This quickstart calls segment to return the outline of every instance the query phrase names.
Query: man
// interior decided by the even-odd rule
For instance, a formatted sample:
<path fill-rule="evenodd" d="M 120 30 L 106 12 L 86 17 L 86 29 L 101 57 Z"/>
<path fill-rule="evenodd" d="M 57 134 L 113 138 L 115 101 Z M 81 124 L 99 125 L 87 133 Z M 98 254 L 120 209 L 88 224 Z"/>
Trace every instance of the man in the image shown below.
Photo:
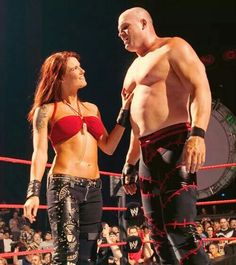
<path fill-rule="evenodd" d="M 120 15 L 118 23 L 119 36 L 124 43 L 126 50 L 137 53 L 137 57 L 128 69 L 124 82 L 124 89 L 129 93 L 134 93 L 130 111 L 131 127 L 132 125 L 130 144 L 122 174 L 122 180 L 126 194 L 135 194 L 137 176 L 135 172 L 135 166 L 139 158 L 139 179 L 145 215 L 152 229 L 152 236 L 156 250 L 160 258 L 161 264 L 175 264 L 177 258 L 179 264 L 204 265 L 210 263 L 201 245 L 201 241 L 196 232 L 194 220 L 196 216 L 196 173 L 203 164 L 205 159 L 205 147 L 204 136 L 209 122 L 211 107 L 211 94 L 204 67 L 194 51 L 188 43 L 180 38 L 161 38 L 156 35 L 151 17 L 147 11 L 141 8 L 136 7 L 127 10 Z"/>
<path fill-rule="evenodd" d="M 220 229 L 216 234 L 217 237 L 224 237 L 228 238 L 232 237 L 236 237 L 236 231 L 235 229 L 230 227 L 228 220 L 225 218 L 221 218 L 220 221 Z M 235 244 L 236 242 L 236 240 L 232 240 L 226 243 L 230 244 Z"/>

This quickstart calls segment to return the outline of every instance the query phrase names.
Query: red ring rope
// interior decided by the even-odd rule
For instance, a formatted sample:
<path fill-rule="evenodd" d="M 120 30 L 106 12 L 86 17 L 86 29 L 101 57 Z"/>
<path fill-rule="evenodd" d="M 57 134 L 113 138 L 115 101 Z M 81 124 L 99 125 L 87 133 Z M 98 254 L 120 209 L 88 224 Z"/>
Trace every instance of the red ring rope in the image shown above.
<path fill-rule="evenodd" d="M 0 156 L 0 161 L 12 163 L 24 164 L 31 165 L 31 161 L 28 160 L 18 159 L 8 157 L 4 157 Z M 210 165 L 201 167 L 200 170 L 204 170 L 213 169 L 229 167 L 236 167 L 236 162 L 232 163 L 227 163 L 216 165 Z M 112 172 L 100 171 L 101 174 L 106 175 L 120 176 L 122 174 Z M 52 165 L 48 163 L 47 164 L 46 166 L 49 167 Z"/>
<path fill-rule="evenodd" d="M 227 204 L 236 203 L 236 199 L 231 199 L 229 200 L 224 200 L 212 201 L 198 202 L 195 204 L 199 206 L 204 205 L 212 205 Z M 7 208 L 5 209 L 12 208 L 23 208 L 24 206 L 25 205 L 17 204 L 0 204 L 0 209 L 3 208 Z M 125 211 L 128 209 L 125 207 L 103 207 L 103 210 L 108 211 Z M 47 205 L 39 205 L 39 209 L 47 209 Z"/>
<path fill-rule="evenodd" d="M 19 256 L 35 254 L 40 253 L 44 253 L 53 252 L 53 249 L 43 249 L 45 250 L 40 250 L 24 251 L 12 252 L 4 253 L 0 253 L 0 259 L 1 257 L 5 258 L 9 258 L 13 256 Z M 220 238 L 202 238 L 201 241 L 231 241 L 236 240 L 236 237 L 227 238 L 223 237 L 218 237 Z M 103 244 L 97 245 L 101 248 L 103 248 L 113 246 L 122 246 L 127 244 L 127 242 L 118 242 L 114 243 L 108 244 Z M 153 243 L 153 241 L 151 240 L 149 241 L 143 241 L 143 243 Z"/>

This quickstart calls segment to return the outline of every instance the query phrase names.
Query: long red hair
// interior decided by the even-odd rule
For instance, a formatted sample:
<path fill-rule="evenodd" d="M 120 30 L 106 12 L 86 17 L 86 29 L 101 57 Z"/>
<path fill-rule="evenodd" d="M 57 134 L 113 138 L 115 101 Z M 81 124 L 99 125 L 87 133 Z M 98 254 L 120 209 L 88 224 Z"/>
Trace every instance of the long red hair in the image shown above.
<path fill-rule="evenodd" d="M 31 109 L 28 114 L 28 121 L 32 122 L 33 116 L 36 109 L 44 104 L 55 102 L 62 101 L 61 90 L 61 86 L 62 80 L 66 70 L 66 64 L 68 57 L 74 57 L 80 60 L 80 56 L 76 52 L 68 51 L 64 51 L 62 52 L 58 52 L 53 54 L 46 59 L 41 67 L 40 74 L 36 88 L 34 98 L 34 102 Z"/>

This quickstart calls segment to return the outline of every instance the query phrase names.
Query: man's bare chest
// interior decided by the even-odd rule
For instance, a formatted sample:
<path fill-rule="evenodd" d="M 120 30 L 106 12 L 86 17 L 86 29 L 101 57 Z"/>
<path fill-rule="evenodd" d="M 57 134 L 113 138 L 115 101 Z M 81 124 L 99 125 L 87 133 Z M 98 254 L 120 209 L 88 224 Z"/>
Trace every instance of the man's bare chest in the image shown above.
<path fill-rule="evenodd" d="M 135 82 L 136 86 L 139 85 L 145 85 L 150 86 L 158 82 L 166 80 L 170 72 L 170 65 L 168 61 L 166 53 L 154 52 L 152 52 L 143 57 L 140 57 L 136 59 L 130 69 L 128 78 L 127 80 Z"/>

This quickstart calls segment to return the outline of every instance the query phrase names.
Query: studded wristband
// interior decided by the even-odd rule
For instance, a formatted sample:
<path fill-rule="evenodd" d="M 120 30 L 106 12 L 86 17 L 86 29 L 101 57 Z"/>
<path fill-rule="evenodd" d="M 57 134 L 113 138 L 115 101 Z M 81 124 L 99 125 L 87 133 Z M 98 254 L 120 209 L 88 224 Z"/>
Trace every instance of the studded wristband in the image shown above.
<path fill-rule="evenodd" d="M 26 199 L 31 198 L 29 197 L 35 196 L 39 197 L 40 195 L 41 186 L 41 182 L 37 180 L 31 180 L 29 183 L 27 191 L 27 194 Z"/>

